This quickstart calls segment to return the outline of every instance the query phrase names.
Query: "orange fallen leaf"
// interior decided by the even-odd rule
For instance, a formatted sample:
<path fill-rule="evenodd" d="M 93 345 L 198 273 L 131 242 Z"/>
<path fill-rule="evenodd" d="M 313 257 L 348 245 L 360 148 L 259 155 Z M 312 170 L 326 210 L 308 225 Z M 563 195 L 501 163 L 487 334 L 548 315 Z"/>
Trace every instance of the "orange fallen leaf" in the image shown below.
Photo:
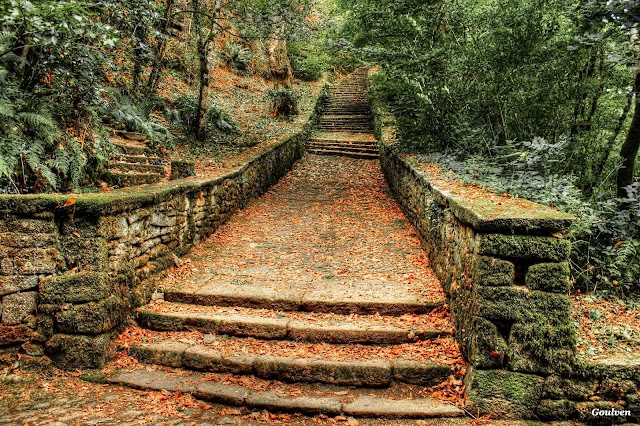
<path fill-rule="evenodd" d="M 64 207 L 68 207 L 72 205 L 76 204 L 77 200 L 75 197 L 72 197 L 68 199 L 63 206 Z"/>

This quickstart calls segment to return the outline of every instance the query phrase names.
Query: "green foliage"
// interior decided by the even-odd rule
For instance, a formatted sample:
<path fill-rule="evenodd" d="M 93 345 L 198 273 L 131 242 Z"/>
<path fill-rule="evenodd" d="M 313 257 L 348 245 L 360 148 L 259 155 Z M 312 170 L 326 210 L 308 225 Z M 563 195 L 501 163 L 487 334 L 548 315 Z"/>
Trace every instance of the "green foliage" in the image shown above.
<path fill-rule="evenodd" d="M 145 134 L 149 140 L 160 142 L 167 146 L 172 146 L 173 138 L 166 127 L 150 118 L 149 114 L 154 108 L 158 106 L 157 99 L 151 99 L 141 103 L 140 107 L 133 104 L 129 98 L 121 96 L 115 96 L 112 101 L 108 104 L 106 113 L 108 113 L 113 121 L 123 124 L 127 131 Z"/>
<path fill-rule="evenodd" d="M 289 117 L 297 115 L 299 111 L 298 106 L 298 96 L 294 89 L 286 87 L 275 90 L 269 90 L 266 95 L 269 100 L 270 98 L 271 104 L 272 116 L 277 117 Z"/>
<path fill-rule="evenodd" d="M 252 58 L 252 54 L 250 50 L 236 43 L 230 42 L 226 42 L 224 48 L 220 54 L 225 64 L 226 65 L 242 72 L 248 71 Z"/>
<path fill-rule="evenodd" d="M 316 81 L 321 78 L 323 74 L 329 67 L 330 59 L 326 51 L 319 46 L 301 46 L 301 43 L 290 43 L 288 46 L 288 51 L 290 58 L 293 73 L 294 77 L 298 78 L 305 81 Z"/>
<path fill-rule="evenodd" d="M 167 114 L 172 121 L 177 124 L 180 128 L 188 137 L 195 137 L 195 126 L 198 109 L 198 97 L 190 95 L 184 95 L 174 100 L 174 110 L 167 110 Z M 205 139 L 212 138 L 218 132 L 229 133 L 237 130 L 237 125 L 233 119 L 225 112 L 212 104 L 208 109 L 205 115 Z"/>

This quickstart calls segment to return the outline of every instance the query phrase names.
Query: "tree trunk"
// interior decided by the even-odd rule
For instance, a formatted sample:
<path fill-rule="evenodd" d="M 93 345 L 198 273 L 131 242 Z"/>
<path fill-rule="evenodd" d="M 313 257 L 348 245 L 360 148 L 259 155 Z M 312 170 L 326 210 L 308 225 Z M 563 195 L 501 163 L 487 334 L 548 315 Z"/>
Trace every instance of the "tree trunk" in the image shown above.
<path fill-rule="evenodd" d="M 172 23 L 171 17 L 175 4 L 175 0 L 167 0 L 164 18 L 162 22 L 161 33 L 162 35 L 157 44 L 154 60 L 147 84 L 147 88 L 148 96 L 153 96 L 157 91 L 160 80 L 162 75 L 164 56 L 169 35 L 169 30 Z"/>
<path fill-rule="evenodd" d="M 628 134 L 621 148 L 620 153 L 622 160 L 622 165 L 617 174 L 617 193 L 618 197 L 626 197 L 627 195 L 625 188 L 633 183 L 635 163 L 640 146 L 640 101 L 638 97 L 640 93 L 640 68 L 636 67 L 634 70 L 635 75 L 633 92 L 634 100 L 634 113 Z"/>
<path fill-rule="evenodd" d="M 289 58 L 287 52 L 287 46 L 285 37 L 276 35 L 270 39 L 268 51 L 269 64 L 271 75 L 274 80 L 275 89 L 289 84 L 292 77 L 292 72 Z M 284 33 L 284 30 L 278 32 Z"/>
<path fill-rule="evenodd" d="M 205 118 L 207 107 L 206 103 L 209 91 L 209 78 L 208 55 L 208 47 L 209 43 L 204 40 L 199 40 L 198 45 L 199 71 L 199 81 L 200 83 L 198 99 L 198 108 L 195 126 L 195 132 L 197 140 L 204 140 L 205 136 Z"/>

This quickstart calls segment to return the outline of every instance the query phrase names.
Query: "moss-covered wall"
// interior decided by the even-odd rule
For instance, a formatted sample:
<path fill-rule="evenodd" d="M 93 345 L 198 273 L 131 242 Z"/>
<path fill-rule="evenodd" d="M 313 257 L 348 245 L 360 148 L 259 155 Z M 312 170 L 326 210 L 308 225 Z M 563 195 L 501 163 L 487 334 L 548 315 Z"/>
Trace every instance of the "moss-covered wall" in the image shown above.
<path fill-rule="evenodd" d="M 148 277 L 174 264 L 174 255 L 186 253 L 191 246 L 212 233 L 236 211 L 245 207 L 249 200 L 262 194 L 293 166 L 294 162 L 302 156 L 310 125 L 305 125 L 301 131 L 290 137 L 267 146 L 234 170 L 215 178 L 207 179 L 189 178 L 108 193 L 77 195 L 74 203 L 68 202 L 70 196 L 46 195 L 22 196 L 0 196 L 0 213 L 5 220 L 0 225 L 0 362 L 14 362 L 19 352 L 21 363 L 35 366 L 53 363 L 62 368 L 94 368 L 104 363 L 112 336 L 125 321 L 133 308 L 145 302 L 149 296 Z"/>

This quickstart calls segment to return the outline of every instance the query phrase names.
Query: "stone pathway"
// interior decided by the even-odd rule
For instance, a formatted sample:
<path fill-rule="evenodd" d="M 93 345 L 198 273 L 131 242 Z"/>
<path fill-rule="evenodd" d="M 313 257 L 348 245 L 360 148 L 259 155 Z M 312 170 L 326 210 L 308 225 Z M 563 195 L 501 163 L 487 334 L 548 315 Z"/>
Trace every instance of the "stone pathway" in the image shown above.
<path fill-rule="evenodd" d="M 452 332 L 441 286 L 429 266 L 418 239 L 390 194 L 377 162 L 343 157 L 307 155 L 272 189 L 222 226 L 212 237 L 195 248 L 185 266 L 171 270 L 160 284 L 164 297 L 139 310 L 138 319 L 142 327 L 129 329 L 117 343 L 131 349 L 125 356 L 131 360 L 129 368 L 109 378 L 110 382 L 145 389 L 164 389 L 196 395 L 200 399 L 258 410 L 352 417 L 398 417 L 421 418 L 463 416 L 464 412 L 449 402 L 460 400 L 465 365 Z"/>

